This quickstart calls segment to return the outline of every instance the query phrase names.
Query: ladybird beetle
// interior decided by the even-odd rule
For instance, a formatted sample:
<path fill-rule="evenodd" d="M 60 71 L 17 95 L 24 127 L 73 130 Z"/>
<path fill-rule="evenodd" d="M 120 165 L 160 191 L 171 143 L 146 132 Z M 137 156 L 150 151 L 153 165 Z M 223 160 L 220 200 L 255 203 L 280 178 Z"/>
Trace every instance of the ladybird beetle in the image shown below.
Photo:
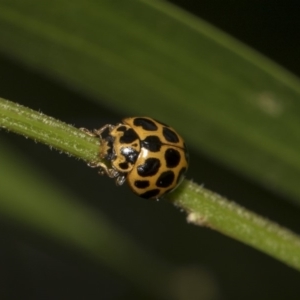
<path fill-rule="evenodd" d="M 113 125 L 108 124 L 97 130 L 94 130 L 94 134 L 100 138 L 101 146 L 100 158 L 107 161 L 108 165 L 98 162 L 92 166 L 101 168 L 100 173 L 105 173 L 112 178 L 116 178 L 116 185 L 122 185 L 127 179 L 127 183 L 134 193 L 143 198 L 158 198 L 167 193 L 172 191 L 181 183 L 188 166 L 188 152 L 183 139 L 175 130 L 167 125 L 148 117 L 132 117 L 123 119 L 121 124 Z M 103 134 L 108 131 L 107 136 Z"/>

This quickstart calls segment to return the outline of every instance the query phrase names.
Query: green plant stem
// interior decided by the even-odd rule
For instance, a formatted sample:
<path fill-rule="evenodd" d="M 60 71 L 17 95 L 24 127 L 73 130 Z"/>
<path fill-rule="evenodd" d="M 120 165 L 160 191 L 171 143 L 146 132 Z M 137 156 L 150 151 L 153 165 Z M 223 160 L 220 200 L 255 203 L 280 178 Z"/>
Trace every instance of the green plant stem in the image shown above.
<path fill-rule="evenodd" d="M 284 228 L 245 209 L 234 203 L 227 200 L 216 194 L 201 187 L 196 184 L 186 180 L 178 189 L 166 197 L 188 213 L 188 221 L 196 225 L 205 226 L 209 227 L 255 248 L 279 260 L 296 269 L 300 270 L 300 237 Z M 99 147 L 99 141 L 96 139 L 71 126 L 40 113 L 0 98 L 0 126 L 7 129 L 46 144 L 61 151 L 78 158 L 88 161 L 92 161 L 98 159 Z"/>
<path fill-rule="evenodd" d="M 182 185 L 167 197 L 172 203 L 187 212 L 187 221 L 199 226 L 205 226 L 231 237 L 255 248 L 285 263 L 290 266 L 300 270 L 300 237 L 291 231 L 280 226 L 269 220 L 265 219 L 258 215 L 244 208 L 233 202 L 229 201 L 223 197 L 192 182 L 186 180 Z"/>
<path fill-rule="evenodd" d="M 5 128 L 9 131 L 11 131 L 33 139 L 34 140 L 48 145 L 52 148 L 62 151 L 67 154 L 89 162 L 99 160 L 98 154 L 99 152 L 99 141 L 97 138 L 91 137 L 79 129 L 38 112 L 7 100 L 0 98 L 0 127 Z"/>

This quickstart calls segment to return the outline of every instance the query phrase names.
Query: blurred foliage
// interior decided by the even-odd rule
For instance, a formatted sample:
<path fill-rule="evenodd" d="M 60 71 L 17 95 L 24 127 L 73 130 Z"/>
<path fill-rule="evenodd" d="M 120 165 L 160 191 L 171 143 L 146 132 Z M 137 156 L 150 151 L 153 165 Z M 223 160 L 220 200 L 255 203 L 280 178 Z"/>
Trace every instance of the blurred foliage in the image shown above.
<path fill-rule="evenodd" d="M 195 17 L 163 2 L 153 1 L 44 1 L 0 0 L 1 96 L 18 102 L 80 127 L 96 128 L 106 123 L 115 123 L 127 115 L 149 115 L 171 124 L 186 138 L 191 151 L 191 165 L 189 177 L 299 232 L 300 228 L 298 207 L 285 200 L 293 200 L 298 206 L 300 189 L 298 182 L 300 169 L 299 152 L 299 80 L 286 71 Z M 188 226 L 183 221 L 183 216 L 166 203 L 150 203 L 136 198 L 123 187 L 117 190 L 107 178 L 100 178 L 83 164 L 19 137 L 9 135 L 1 131 L 1 145 L 7 142 L 15 146 L 10 154 L 20 155 L 22 160 L 29 160 L 31 167 L 6 164 L 4 169 L 17 174 L 20 167 L 28 175 L 37 167 L 51 177 L 49 189 L 62 189 L 76 195 L 73 200 L 99 213 L 104 212 L 122 229 L 160 257 L 179 266 L 195 266 L 203 276 L 203 285 L 210 287 L 203 299 L 272 299 L 284 290 L 284 298 L 291 298 L 298 293 L 299 274 L 253 250 L 212 232 Z M 12 210 L 12 214 L 2 214 L 2 248 L 3 272 L 6 276 L 3 298 L 13 299 L 13 293 L 27 294 L 33 299 L 47 292 L 49 297 L 60 295 L 62 299 L 90 298 L 96 294 L 108 299 L 122 299 L 142 296 L 131 285 L 82 257 L 69 243 L 56 242 L 18 219 L 17 210 Z M 229 6 L 220 3 L 216 15 L 221 12 L 234 22 Z M 20 198 L 24 194 L 17 181 L 12 184 Z M 13 282 L 18 282 L 18 292 L 12 292 Z M 26 194 L 24 206 L 34 194 Z M 262 25 L 254 33 L 258 35 L 265 29 Z M 33 181 L 30 187 L 33 193 L 37 190 Z M 15 274 L 20 271 L 25 275 L 17 278 Z M 33 219 L 37 212 L 32 208 Z M 190 273 L 182 272 L 187 279 Z"/>

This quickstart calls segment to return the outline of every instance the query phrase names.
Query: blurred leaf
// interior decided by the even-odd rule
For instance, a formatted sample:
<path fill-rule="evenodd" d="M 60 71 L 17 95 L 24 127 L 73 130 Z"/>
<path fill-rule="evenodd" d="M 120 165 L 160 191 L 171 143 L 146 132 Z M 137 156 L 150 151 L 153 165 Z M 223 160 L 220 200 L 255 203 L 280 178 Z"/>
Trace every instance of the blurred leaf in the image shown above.
<path fill-rule="evenodd" d="M 25 159 L 19 159 L 13 150 L 1 144 L 0 157 L 6 157 L 1 161 L 0 176 L 1 187 L 0 192 L 0 210 L 2 218 L 24 225 L 28 228 L 40 231 L 43 235 L 68 245 L 76 253 L 83 253 L 95 261 L 104 265 L 121 275 L 137 287 L 158 296 L 158 298 L 169 298 L 172 291 L 165 283 L 171 279 L 173 268 L 157 258 L 152 256 L 110 223 L 99 211 L 97 212 L 79 204 L 81 202 L 75 196 L 70 194 L 61 187 L 54 183 L 45 174 L 26 163 Z"/>
<path fill-rule="evenodd" d="M 108 1 L 76 0 L 72 1 L 62 0 L 43 1 L 1 0 L 0 5 L 0 27 L 1 51 L 56 79 L 63 81 L 70 86 L 94 97 L 96 102 L 101 96 L 107 99 L 104 104 L 111 107 L 125 115 L 149 115 L 171 124 L 185 136 L 190 147 L 201 151 L 271 189 L 289 196 L 300 204 L 300 186 L 298 182 L 300 171 L 299 97 L 300 93 L 299 81 L 283 69 L 200 20 L 163 1 L 149 0 Z"/>

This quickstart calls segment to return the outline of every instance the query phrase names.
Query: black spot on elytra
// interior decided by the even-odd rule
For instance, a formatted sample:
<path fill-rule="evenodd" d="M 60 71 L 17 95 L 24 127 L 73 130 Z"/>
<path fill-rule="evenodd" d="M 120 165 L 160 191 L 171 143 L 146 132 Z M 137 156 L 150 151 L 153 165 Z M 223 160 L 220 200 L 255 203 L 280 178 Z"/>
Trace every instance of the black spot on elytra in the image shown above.
<path fill-rule="evenodd" d="M 160 137 L 154 136 L 149 136 L 145 138 L 145 139 L 141 141 L 141 147 L 145 148 L 152 152 L 156 152 L 160 151 L 161 146 L 161 142 L 159 138 Z"/>
<path fill-rule="evenodd" d="M 125 127 L 127 126 L 119 126 L 118 128 L 117 126 L 117 131 L 125 132 L 127 128 Z"/>
<path fill-rule="evenodd" d="M 137 169 L 138 174 L 143 177 L 151 176 L 155 175 L 158 171 L 160 167 L 160 160 L 156 158 L 147 158 L 144 164 L 138 166 Z"/>
<path fill-rule="evenodd" d="M 133 122 L 134 125 L 137 126 L 141 126 L 144 130 L 149 131 L 156 131 L 158 128 L 156 124 L 151 120 L 144 118 L 135 118 Z"/>
<path fill-rule="evenodd" d="M 172 130 L 166 127 L 163 127 L 163 134 L 165 138 L 168 142 L 177 143 L 179 142 L 179 139 L 177 134 Z"/>
<path fill-rule="evenodd" d="M 127 170 L 129 166 L 130 165 L 126 162 L 122 162 L 124 163 L 119 163 L 119 167 L 124 170 Z"/>
<path fill-rule="evenodd" d="M 148 180 L 136 180 L 134 183 L 134 184 L 137 188 L 141 188 L 141 189 L 149 187 L 150 183 Z"/>
<path fill-rule="evenodd" d="M 177 167 L 180 161 L 181 157 L 180 152 L 174 149 L 170 148 L 165 151 L 165 156 L 166 164 L 168 168 L 172 168 Z"/>
<path fill-rule="evenodd" d="M 164 187 L 165 188 L 170 186 L 173 182 L 175 178 L 175 175 L 173 171 L 164 171 L 159 177 L 156 182 L 156 186 L 160 187 Z"/>
<path fill-rule="evenodd" d="M 177 180 L 177 184 L 182 181 L 185 173 L 186 173 L 187 169 L 188 168 L 182 167 L 184 168 L 181 168 L 180 172 L 179 172 Z"/>
<path fill-rule="evenodd" d="M 133 164 L 135 163 L 139 154 L 136 150 L 130 147 L 122 147 L 120 153 L 121 151 L 121 154 L 125 157 L 126 161 L 127 162 Z"/>
<path fill-rule="evenodd" d="M 123 136 L 120 137 L 120 142 L 123 143 L 129 144 L 134 142 L 134 141 L 138 139 L 138 136 L 136 132 L 131 128 L 127 128 L 124 126 L 120 126 L 123 127 L 128 130 L 125 130 Z M 122 129 L 121 131 L 123 131 Z"/>
<path fill-rule="evenodd" d="M 155 197 L 159 194 L 160 190 L 158 189 L 154 189 L 150 190 L 146 192 L 139 195 L 141 197 L 147 199 Z"/>

